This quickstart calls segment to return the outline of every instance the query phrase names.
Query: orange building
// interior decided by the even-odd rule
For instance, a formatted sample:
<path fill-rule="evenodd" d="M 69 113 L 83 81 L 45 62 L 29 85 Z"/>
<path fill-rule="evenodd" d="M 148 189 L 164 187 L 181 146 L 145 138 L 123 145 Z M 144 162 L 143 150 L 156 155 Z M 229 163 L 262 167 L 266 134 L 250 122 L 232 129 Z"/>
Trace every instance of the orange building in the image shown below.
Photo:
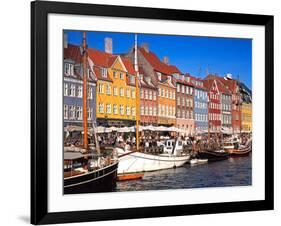
<path fill-rule="evenodd" d="M 172 81 L 172 77 L 170 76 L 165 77 L 167 78 L 161 78 L 160 74 L 159 76 L 158 89 L 158 125 L 170 126 L 174 126 L 176 123 L 176 105 L 175 96 L 176 88 L 173 83 Z"/>

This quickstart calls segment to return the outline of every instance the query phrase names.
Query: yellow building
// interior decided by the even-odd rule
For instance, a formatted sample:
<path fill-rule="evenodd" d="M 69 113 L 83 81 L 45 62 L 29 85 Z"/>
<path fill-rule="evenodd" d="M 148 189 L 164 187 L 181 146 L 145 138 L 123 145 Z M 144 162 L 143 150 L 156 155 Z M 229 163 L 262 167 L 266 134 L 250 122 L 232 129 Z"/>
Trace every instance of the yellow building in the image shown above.
<path fill-rule="evenodd" d="M 92 68 L 97 79 L 96 104 L 96 109 L 97 125 L 106 126 L 133 126 L 136 122 L 136 83 L 134 67 L 128 60 L 118 55 L 115 55 L 97 50 L 93 49 L 88 49 L 89 63 Z"/>
<path fill-rule="evenodd" d="M 173 126 L 176 124 L 176 100 L 175 96 L 176 88 L 172 82 L 172 80 L 171 76 L 168 76 L 168 77 L 164 79 L 160 79 L 158 83 L 158 90 L 159 88 L 158 95 L 158 125 Z"/>
<path fill-rule="evenodd" d="M 242 118 L 242 132 L 252 132 L 252 103 L 248 103 L 244 102 L 243 101 L 241 110 Z"/>

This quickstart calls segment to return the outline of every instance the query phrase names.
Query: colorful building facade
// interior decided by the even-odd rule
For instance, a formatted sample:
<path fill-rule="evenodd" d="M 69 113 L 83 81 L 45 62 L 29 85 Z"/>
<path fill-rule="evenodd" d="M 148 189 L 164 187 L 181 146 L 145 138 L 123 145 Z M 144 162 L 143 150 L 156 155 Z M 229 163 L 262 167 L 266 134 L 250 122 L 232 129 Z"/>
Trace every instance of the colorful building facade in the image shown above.
<path fill-rule="evenodd" d="M 203 80 L 199 79 L 200 78 L 191 77 L 191 81 L 194 85 L 194 113 L 195 129 L 195 133 L 197 134 L 204 133 L 208 132 L 208 92 L 206 88 L 204 87 Z"/>
<path fill-rule="evenodd" d="M 193 135 L 195 126 L 194 121 L 194 86 L 192 82 L 191 84 L 190 77 L 191 76 L 185 75 L 180 75 L 176 74 L 175 76 L 174 74 L 174 80 L 176 84 L 176 126 L 180 129 L 186 132 L 182 132 L 183 135 Z"/>
<path fill-rule="evenodd" d="M 138 66 L 142 69 L 142 73 L 149 77 L 150 82 L 156 87 L 158 91 L 157 98 L 157 125 L 163 125 L 167 126 L 176 125 L 176 93 L 176 88 L 173 79 L 173 74 L 182 74 L 178 69 L 178 68 L 172 65 L 169 65 L 167 56 L 163 58 L 165 59 L 162 62 L 158 57 L 158 56 L 149 49 L 148 45 L 144 45 L 137 48 L 137 52 Z M 123 55 L 134 63 L 134 49 L 132 49 L 126 54 Z M 145 102 L 141 102 L 141 109 L 145 109 Z"/>
<path fill-rule="evenodd" d="M 63 96 L 64 94 L 63 103 L 63 108 L 64 126 L 72 125 L 81 126 L 83 122 L 83 73 L 82 58 L 79 47 L 68 43 L 65 39 L 64 48 L 64 58 L 63 62 L 64 66 L 63 72 Z M 87 82 L 88 94 L 87 110 L 88 116 L 88 124 L 91 125 L 96 119 L 96 114 L 95 110 L 96 102 L 96 77 L 91 69 L 88 64 L 87 76 L 88 74 L 88 84 Z"/>
<path fill-rule="evenodd" d="M 144 126 L 149 125 L 157 125 L 158 121 L 158 90 L 156 86 L 152 83 L 151 78 L 151 77 L 146 75 L 140 66 L 139 71 L 139 81 L 140 87 L 139 85 L 140 91 L 140 124 Z"/>
<path fill-rule="evenodd" d="M 206 87 L 208 91 L 208 96 L 209 102 L 208 106 L 209 122 L 209 127 L 211 132 L 215 132 L 217 133 L 221 131 L 221 127 L 222 125 L 221 120 L 222 116 L 221 111 L 221 96 L 218 88 L 217 81 L 212 79 L 205 79 L 204 82 L 204 87 Z"/>
<path fill-rule="evenodd" d="M 104 126 L 114 126 L 118 127 L 125 126 L 132 126 L 136 124 L 136 80 L 134 67 L 128 60 L 118 55 L 113 55 L 112 53 L 104 52 L 94 49 L 88 49 L 89 63 L 98 79 L 97 83 L 96 102 L 96 109 L 97 125 Z"/>

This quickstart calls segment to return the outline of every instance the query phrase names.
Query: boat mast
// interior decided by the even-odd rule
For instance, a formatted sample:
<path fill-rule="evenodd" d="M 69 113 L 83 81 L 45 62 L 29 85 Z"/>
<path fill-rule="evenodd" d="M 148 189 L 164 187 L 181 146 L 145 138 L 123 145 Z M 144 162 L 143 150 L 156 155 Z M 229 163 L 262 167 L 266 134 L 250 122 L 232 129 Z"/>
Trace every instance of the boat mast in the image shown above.
<path fill-rule="evenodd" d="M 138 68 L 137 51 L 137 34 L 135 34 L 134 52 L 134 68 L 136 72 L 136 149 L 139 150 L 139 72 Z"/>
<path fill-rule="evenodd" d="M 83 142 L 83 146 L 87 151 L 88 147 L 88 134 L 87 115 L 87 63 L 86 40 L 86 32 L 83 32 L 83 123 L 84 133 Z"/>

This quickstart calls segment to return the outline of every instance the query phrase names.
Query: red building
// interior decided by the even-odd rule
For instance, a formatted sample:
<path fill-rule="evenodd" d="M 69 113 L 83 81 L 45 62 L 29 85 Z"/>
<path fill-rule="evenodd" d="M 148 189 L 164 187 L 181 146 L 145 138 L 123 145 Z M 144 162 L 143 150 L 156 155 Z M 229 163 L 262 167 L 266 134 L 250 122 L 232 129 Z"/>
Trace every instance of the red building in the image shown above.
<path fill-rule="evenodd" d="M 139 70 L 140 98 L 140 124 L 143 125 L 157 125 L 158 115 L 157 111 L 158 105 L 158 101 L 157 103 L 158 96 L 157 94 L 158 90 L 156 86 L 152 83 L 151 78 L 150 76 L 146 75 L 142 68 L 140 66 Z"/>
<path fill-rule="evenodd" d="M 221 123 L 221 95 L 219 90 L 217 81 L 214 79 L 210 79 L 206 78 L 204 81 L 204 87 L 207 88 L 208 92 L 208 97 L 209 101 L 208 105 L 209 119 L 209 127 L 211 132 L 220 132 L 222 124 Z"/>
<path fill-rule="evenodd" d="M 242 112 L 241 114 L 242 104 L 241 95 L 239 89 L 239 82 L 236 80 L 232 79 L 231 75 L 228 75 L 224 77 L 221 77 L 213 75 L 209 75 L 208 74 L 207 79 L 216 79 L 222 83 L 227 90 L 227 94 L 228 92 L 231 96 L 232 103 L 231 110 L 231 116 L 232 128 L 234 133 L 239 133 L 242 127 Z"/>
<path fill-rule="evenodd" d="M 189 74 L 185 75 L 174 75 L 174 81 L 176 84 L 176 124 L 178 128 L 183 130 L 184 132 L 185 130 L 184 135 L 192 135 L 194 131 L 195 127 L 194 120 L 194 87 L 193 83 L 190 82 L 191 78 Z"/>

